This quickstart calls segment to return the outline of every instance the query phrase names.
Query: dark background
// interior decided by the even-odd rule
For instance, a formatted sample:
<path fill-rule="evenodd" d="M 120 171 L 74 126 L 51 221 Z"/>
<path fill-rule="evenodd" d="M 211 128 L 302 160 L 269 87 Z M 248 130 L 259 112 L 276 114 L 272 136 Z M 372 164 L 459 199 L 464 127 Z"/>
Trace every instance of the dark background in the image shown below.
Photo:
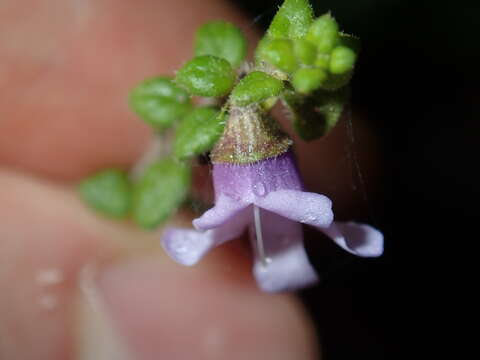
<path fill-rule="evenodd" d="M 324 279 L 320 285 L 301 294 L 316 323 L 322 344 L 324 360 L 363 359 L 392 359 L 404 351 L 408 354 L 417 340 L 431 335 L 430 327 L 437 321 L 440 331 L 452 332 L 442 321 L 448 310 L 435 314 L 434 305 L 443 300 L 434 295 L 437 283 L 444 287 L 440 297 L 446 296 L 455 281 L 450 271 L 469 249 L 464 240 L 473 240 L 466 228 L 478 219 L 477 203 L 480 179 L 477 171 L 480 128 L 478 121 L 480 93 L 478 87 L 480 60 L 480 4 L 474 1 L 336 0 L 313 1 L 317 16 L 330 10 L 345 32 L 359 36 L 362 42 L 362 50 L 352 84 L 353 91 L 352 108 L 363 114 L 381 139 L 384 179 L 380 197 L 381 205 L 373 201 L 375 219 L 367 216 L 364 220 L 375 223 L 385 233 L 386 247 L 384 256 L 374 260 L 354 259 L 328 248 L 327 255 L 310 254 Z M 236 4 L 243 8 L 258 26 L 266 28 L 281 1 L 236 0 Z M 419 356 L 418 348 L 412 353 Z"/>

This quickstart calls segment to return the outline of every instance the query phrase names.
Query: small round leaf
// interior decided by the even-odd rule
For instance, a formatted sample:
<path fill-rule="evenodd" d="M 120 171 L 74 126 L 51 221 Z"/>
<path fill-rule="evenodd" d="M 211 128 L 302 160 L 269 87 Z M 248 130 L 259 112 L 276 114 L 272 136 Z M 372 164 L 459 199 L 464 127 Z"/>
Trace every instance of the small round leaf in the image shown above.
<path fill-rule="evenodd" d="M 195 56 L 211 55 L 225 59 L 229 61 L 231 65 L 235 68 L 239 66 L 245 58 L 247 50 L 247 42 L 240 29 L 228 22 L 222 21 L 213 21 L 203 25 L 197 30 L 195 40 Z"/>
<path fill-rule="evenodd" d="M 191 179 L 190 168 L 186 165 L 171 159 L 163 159 L 150 166 L 136 184 L 134 184 L 133 199 L 133 217 L 136 223 L 142 227 L 148 229 L 152 229 L 164 221 L 177 209 L 187 196 Z"/>
<path fill-rule="evenodd" d="M 146 80 L 132 90 L 129 97 L 129 103 L 132 108 L 144 121 L 157 128 L 164 129 L 172 125 L 172 123 L 182 117 L 191 107 L 189 96 L 187 92 L 173 83 L 171 78 L 165 77 L 155 77 Z"/>
<path fill-rule="evenodd" d="M 125 172 L 117 169 L 108 169 L 97 173 L 83 180 L 79 185 L 79 192 L 86 203 L 93 208 L 106 215 L 118 218 L 124 217 L 130 212 L 131 196 L 131 185 Z"/>
<path fill-rule="evenodd" d="M 235 83 L 236 75 L 230 64 L 227 60 L 211 55 L 198 56 L 187 62 L 177 73 L 176 80 L 179 84 L 184 86 L 191 94 L 206 97 L 220 97 L 228 94 Z"/>
<path fill-rule="evenodd" d="M 212 107 L 200 107 L 191 111 L 182 121 L 176 131 L 176 136 L 173 148 L 175 156 L 180 159 L 184 160 L 211 150 L 223 132 L 225 124 L 225 116 L 219 111 Z"/>

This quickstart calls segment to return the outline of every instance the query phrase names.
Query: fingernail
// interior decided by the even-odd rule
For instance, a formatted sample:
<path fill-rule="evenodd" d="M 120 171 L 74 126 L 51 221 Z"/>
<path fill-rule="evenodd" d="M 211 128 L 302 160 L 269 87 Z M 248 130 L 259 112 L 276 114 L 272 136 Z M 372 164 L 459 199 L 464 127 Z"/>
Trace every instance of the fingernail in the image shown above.
<path fill-rule="evenodd" d="M 83 360 L 101 359 L 104 360 L 134 360 L 122 337 L 115 328 L 101 296 L 96 285 L 96 279 L 98 276 L 98 270 L 95 265 L 91 264 L 84 267 L 81 272 L 79 280 L 80 292 L 80 300 L 77 305 L 77 316 L 76 323 L 78 324 L 77 345 L 77 360 Z"/>
<path fill-rule="evenodd" d="M 200 277 L 198 283 L 189 288 L 184 285 L 188 278 L 181 267 L 174 264 L 168 266 L 162 265 L 159 259 L 136 259 L 115 265 L 104 270 L 98 280 L 98 287 L 104 302 L 108 307 L 108 311 L 120 334 L 127 340 L 131 350 L 137 360 L 170 359 L 223 359 L 222 355 L 229 348 L 226 332 L 215 319 L 208 329 L 204 329 L 205 322 L 201 313 L 207 311 L 212 304 L 204 304 L 201 296 L 192 301 L 186 300 L 194 294 L 202 290 L 200 285 L 203 281 Z M 174 284 L 176 280 L 178 287 Z"/>

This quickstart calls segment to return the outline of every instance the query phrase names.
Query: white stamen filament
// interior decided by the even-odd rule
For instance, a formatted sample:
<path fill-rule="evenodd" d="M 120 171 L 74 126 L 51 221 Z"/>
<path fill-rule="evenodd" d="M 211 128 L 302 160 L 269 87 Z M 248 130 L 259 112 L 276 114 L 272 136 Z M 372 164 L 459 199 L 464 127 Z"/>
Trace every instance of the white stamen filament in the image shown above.
<path fill-rule="evenodd" d="M 260 209 L 257 205 L 253 205 L 254 214 L 254 218 L 256 237 L 256 246 L 258 255 L 263 266 L 267 266 L 268 262 L 265 255 L 265 252 L 263 240 L 261 224 Z"/>

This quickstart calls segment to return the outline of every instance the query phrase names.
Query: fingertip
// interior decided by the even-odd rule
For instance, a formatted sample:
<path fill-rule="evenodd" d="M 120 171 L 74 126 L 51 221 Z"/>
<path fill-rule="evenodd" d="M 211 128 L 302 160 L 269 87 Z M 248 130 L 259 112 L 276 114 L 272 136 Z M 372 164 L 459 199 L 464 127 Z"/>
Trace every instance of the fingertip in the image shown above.
<path fill-rule="evenodd" d="M 211 264 L 194 268 L 184 268 L 152 258 L 135 260 L 114 265 L 103 272 L 98 282 L 100 291 L 106 304 L 113 323 L 118 329 L 138 360 L 151 359 L 158 357 L 176 359 L 266 359 L 314 359 L 316 352 L 312 328 L 300 305 L 289 295 L 269 295 L 262 293 L 249 281 L 239 281 L 229 274 L 228 268 L 213 268 Z"/>

